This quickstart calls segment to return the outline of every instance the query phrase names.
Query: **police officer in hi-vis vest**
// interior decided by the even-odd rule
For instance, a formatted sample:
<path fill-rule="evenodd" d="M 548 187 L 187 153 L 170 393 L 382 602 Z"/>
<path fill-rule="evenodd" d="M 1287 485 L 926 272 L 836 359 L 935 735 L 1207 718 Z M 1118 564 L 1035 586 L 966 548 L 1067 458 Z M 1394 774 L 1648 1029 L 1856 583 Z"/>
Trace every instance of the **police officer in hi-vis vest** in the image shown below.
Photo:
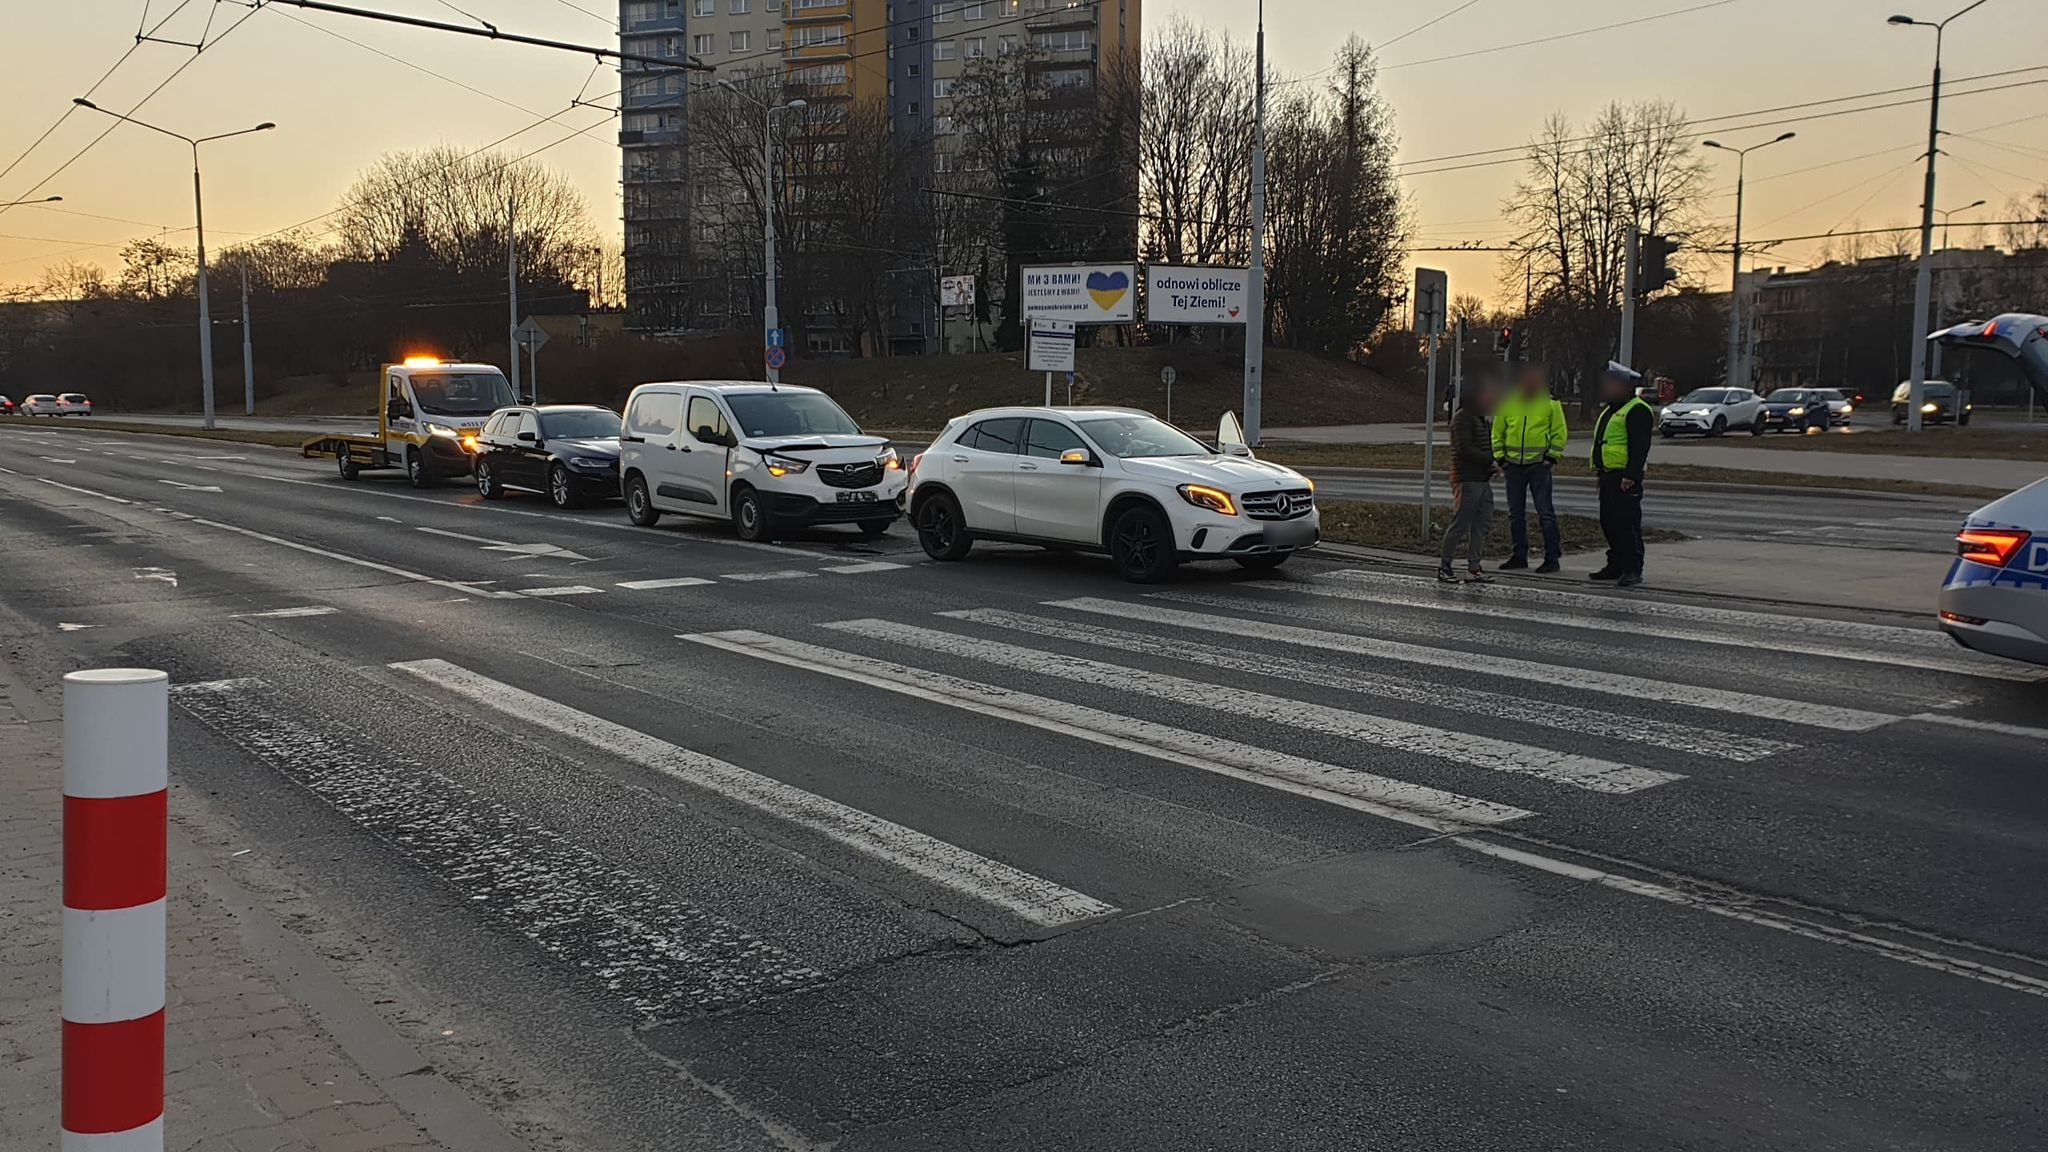
<path fill-rule="evenodd" d="M 1646 464 L 1655 423 L 1651 407 L 1636 394 L 1642 374 L 1611 360 L 1601 380 L 1602 409 L 1592 431 L 1592 463 L 1598 482 L 1600 522 L 1608 546 L 1606 565 L 1589 576 L 1594 581 L 1613 581 L 1624 587 L 1641 583 L 1645 559 L 1641 503 Z"/>

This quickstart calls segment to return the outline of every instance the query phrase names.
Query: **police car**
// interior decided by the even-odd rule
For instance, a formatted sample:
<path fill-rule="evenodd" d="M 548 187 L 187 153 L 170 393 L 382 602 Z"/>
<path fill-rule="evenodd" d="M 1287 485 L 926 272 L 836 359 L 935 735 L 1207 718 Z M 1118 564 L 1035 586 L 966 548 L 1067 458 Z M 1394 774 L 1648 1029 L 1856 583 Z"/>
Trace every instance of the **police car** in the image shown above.
<path fill-rule="evenodd" d="M 1972 512 L 1957 537 L 1957 556 L 1939 593 L 1939 626 L 1962 645 L 1982 652 L 2048 666 L 2048 477 Z M 1973 321 L 1938 332 L 1932 338 L 1949 347 L 1994 350 L 2013 358 L 2036 393 L 2048 400 L 2048 315 L 2006 314 L 1989 321 Z"/>

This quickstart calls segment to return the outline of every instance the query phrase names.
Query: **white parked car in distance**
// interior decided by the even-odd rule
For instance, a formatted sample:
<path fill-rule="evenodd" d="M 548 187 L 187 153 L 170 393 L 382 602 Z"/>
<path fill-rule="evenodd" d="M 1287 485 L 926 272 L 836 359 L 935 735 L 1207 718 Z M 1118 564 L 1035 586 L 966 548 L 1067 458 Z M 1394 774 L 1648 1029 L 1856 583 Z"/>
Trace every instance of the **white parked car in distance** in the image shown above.
<path fill-rule="evenodd" d="M 32 394 L 24 397 L 19 406 L 19 412 L 24 415 L 35 416 L 57 416 L 63 414 L 58 397 L 54 394 Z"/>
<path fill-rule="evenodd" d="M 731 381 L 692 381 L 639 384 L 629 396 L 620 437 L 620 475 L 629 518 L 635 525 L 652 526 L 664 513 L 730 520 L 741 540 L 770 540 L 779 532 L 811 524 L 856 524 L 866 536 L 881 536 L 897 517 L 906 477 L 899 456 L 882 437 L 867 435 L 828 395 L 807 387 Z"/>
<path fill-rule="evenodd" d="M 1712 387 L 1696 389 L 1661 409 L 1659 426 L 1663 436 L 1669 438 L 1682 431 L 1718 437 L 1733 428 L 1743 428 L 1760 435 L 1766 428 L 1762 420 L 1763 399 L 1751 389 Z"/>
<path fill-rule="evenodd" d="M 1312 481 L 1290 469 L 1251 458 L 1233 417 L 1227 416 L 1215 450 L 1148 413 L 1134 409 L 1019 407 L 980 410 L 952 420 L 933 444 L 913 460 L 907 505 L 922 548 L 935 560 L 962 560 L 976 540 L 1010 541 L 1106 553 L 1122 576 L 1136 582 L 1158 582 L 1183 560 L 1230 559 L 1249 569 L 1273 569 L 1320 538 Z"/>

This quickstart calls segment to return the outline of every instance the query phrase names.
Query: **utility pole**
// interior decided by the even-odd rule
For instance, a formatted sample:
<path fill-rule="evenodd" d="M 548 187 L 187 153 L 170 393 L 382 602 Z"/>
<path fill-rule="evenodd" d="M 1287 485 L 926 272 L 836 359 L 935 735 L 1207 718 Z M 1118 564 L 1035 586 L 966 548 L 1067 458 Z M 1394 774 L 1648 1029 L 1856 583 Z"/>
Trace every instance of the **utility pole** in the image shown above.
<path fill-rule="evenodd" d="M 1618 360 L 1623 364 L 1633 368 L 1634 337 L 1638 288 L 1638 266 L 1640 258 L 1640 233 L 1637 223 L 1632 220 L 1627 229 L 1623 293 L 1623 303 Z"/>
<path fill-rule="evenodd" d="M 508 199 L 507 222 L 507 272 L 508 290 L 509 378 L 515 386 L 520 373 L 520 363 L 518 285 L 518 268 L 516 246 L 516 201 Z"/>
<path fill-rule="evenodd" d="M 1259 1 L 1255 55 L 1255 131 L 1253 145 L 1250 188 L 1252 220 L 1247 289 L 1247 316 L 1243 398 L 1245 438 L 1248 446 L 1257 447 L 1262 437 L 1263 359 L 1263 242 L 1266 208 L 1265 133 L 1265 98 L 1263 0 Z"/>
<path fill-rule="evenodd" d="M 241 299 L 242 355 L 245 392 L 245 416 L 255 415 L 255 402 L 253 378 L 253 351 L 249 304 L 246 253 L 240 261 Z"/>
<path fill-rule="evenodd" d="M 1701 142 L 1703 147 L 1732 152 L 1738 156 L 1738 168 L 1733 241 L 1731 245 L 1731 291 L 1726 386 L 1730 388 L 1749 387 L 1749 376 L 1740 368 L 1744 355 L 1741 289 L 1742 229 L 1747 152 L 1795 138 L 1796 133 L 1788 131 L 1770 140 L 1744 148 L 1734 148 L 1710 139 Z"/>

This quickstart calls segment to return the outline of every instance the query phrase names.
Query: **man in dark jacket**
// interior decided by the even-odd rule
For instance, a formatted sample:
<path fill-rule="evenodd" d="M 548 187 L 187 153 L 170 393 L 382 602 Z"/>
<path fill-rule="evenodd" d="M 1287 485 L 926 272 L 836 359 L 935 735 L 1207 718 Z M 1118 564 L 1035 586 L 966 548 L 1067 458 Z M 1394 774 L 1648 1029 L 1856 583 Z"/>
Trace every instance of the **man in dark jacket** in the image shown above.
<path fill-rule="evenodd" d="M 1635 394 L 1642 375 L 1612 360 L 1600 383 L 1604 406 L 1593 428 L 1591 461 L 1598 481 L 1600 521 L 1608 547 L 1605 567 L 1589 575 L 1594 581 L 1613 581 L 1624 587 L 1641 583 L 1645 559 L 1641 502 L 1647 459 L 1655 425 L 1652 408 Z"/>
<path fill-rule="evenodd" d="M 1461 541 L 1467 545 L 1469 583 L 1490 583 L 1480 564 L 1490 528 L 1492 507 L 1491 481 L 1495 470 L 1488 419 L 1495 403 L 1492 391 L 1482 388 L 1469 389 L 1452 420 L 1450 476 L 1453 499 L 1452 518 L 1441 545 L 1438 579 L 1446 584 L 1459 582 L 1451 563 Z"/>

